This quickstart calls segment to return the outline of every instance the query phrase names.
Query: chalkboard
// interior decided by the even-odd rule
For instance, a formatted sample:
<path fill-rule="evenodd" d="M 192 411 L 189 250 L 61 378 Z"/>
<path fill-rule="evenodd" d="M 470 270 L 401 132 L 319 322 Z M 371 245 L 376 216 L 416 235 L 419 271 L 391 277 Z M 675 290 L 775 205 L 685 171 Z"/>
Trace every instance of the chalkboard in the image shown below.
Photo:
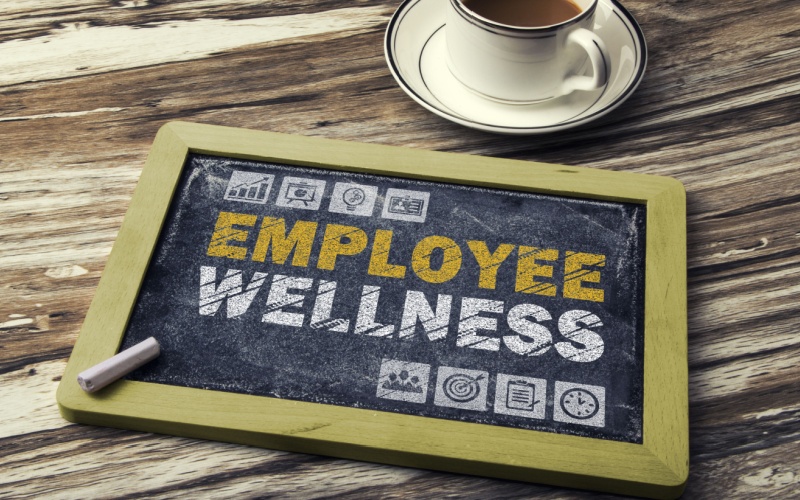
<path fill-rule="evenodd" d="M 163 353 L 130 379 L 547 431 L 641 443 L 642 419 L 645 205 L 588 200 L 206 156 L 191 155 L 188 160 L 123 342 L 123 349 L 155 335 Z"/>
<path fill-rule="evenodd" d="M 487 436 L 495 447 L 512 434 L 532 447 L 555 442 L 565 453 L 583 440 L 610 453 L 618 443 L 644 451 L 671 474 L 651 481 L 652 491 L 635 488 L 636 494 L 672 495 L 686 482 L 673 472 L 681 462 L 685 399 L 685 236 L 682 186 L 670 179 L 319 140 L 177 123 L 166 126 L 158 136 L 97 295 L 113 294 L 111 313 L 96 297 L 69 365 L 76 364 L 85 338 L 92 337 L 82 367 L 101 345 L 112 345 L 111 354 L 153 336 L 161 344 L 161 356 L 94 397 L 59 388 L 62 413 L 73 420 L 158 431 L 166 419 L 179 425 L 165 431 L 261 445 L 261 438 L 240 438 L 236 431 L 283 437 L 295 435 L 259 422 L 255 430 L 232 414 L 217 427 L 179 410 L 157 419 L 158 405 L 137 406 L 130 416 L 111 409 L 102 394 L 137 387 L 149 394 L 186 394 L 207 410 L 221 396 L 249 408 L 296 408 L 296 415 L 333 420 L 383 419 L 389 430 L 438 428 Z M 476 459 L 496 466 L 478 473 L 568 485 L 578 475 L 589 487 L 626 492 L 643 481 L 642 456 L 629 453 L 624 465 L 635 474 L 600 474 L 580 465 L 591 457 L 575 458 L 575 469 L 549 466 L 538 452 L 525 450 L 527 474 L 520 474 L 520 457 L 503 460 L 486 451 Z M 349 438 L 324 439 L 313 452 L 475 473 L 464 462 L 477 460 L 464 450 L 431 462 L 409 459 L 437 453 L 377 439 L 356 445 L 383 448 L 382 456 L 349 450 L 367 428 L 348 427 Z M 680 445 L 665 458 L 651 447 L 667 434 Z M 263 445 L 309 451 L 290 441 L 265 441 Z M 101 326 L 114 325 L 113 335 L 94 330 Z M 222 429 L 209 436 L 199 426 Z M 147 426 L 148 410 L 159 423 Z M 98 406 L 83 412 L 85 401 Z M 678 406 L 666 409 L 663 398 Z"/>

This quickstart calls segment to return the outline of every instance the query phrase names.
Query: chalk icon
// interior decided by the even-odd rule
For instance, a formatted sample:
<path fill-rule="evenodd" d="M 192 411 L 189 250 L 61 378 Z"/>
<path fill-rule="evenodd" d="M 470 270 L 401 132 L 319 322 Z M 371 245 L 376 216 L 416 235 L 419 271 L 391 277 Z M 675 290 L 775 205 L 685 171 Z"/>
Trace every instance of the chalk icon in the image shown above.
<path fill-rule="evenodd" d="M 428 192 L 405 190 L 393 188 L 389 188 L 387 191 L 381 216 L 382 218 L 415 222 L 425 222 L 427 215 L 430 195 Z"/>
<path fill-rule="evenodd" d="M 556 421 L 598 427 L 605 427 L 605 387 L 567 382 L 556 381 L 554 396 L 554 413 L 552 418 Z"/>
<path fill-rule="evenodd" d="M 434 404 L 438 406 L 466 409 L 478 411 L 486 411 L 486 405 L 488 382 L 488 373 L 484 371 L 471 370 L 453 367 L 441 366 L 438 370 L 436 389 L 434 400 Z"/>
<path fill-rule="evenodd" d="M 532 410 L 535 405 L 542 401 L 536 400 L 536 393 L 535 386 L 524 381 L 515 380 L 510 382 L 506 388 L 506 405 L 509 409 Z"/>
<path fill-rule="evenodd" d="M 361 216 L 372 216 L 376 199 L 378 194 L 378 188 L 373 186 L 350 183 L 337 182 L 334 186 L 328 210 L 331 212 L 338 213 Z"/>
<path fill-rule="evenodd" d="M 276 205 L 286 207 L 310 210 L 319 210 L 324 193 L 326 182 L 318 179 L 291 177 L 288 176 L 283 179 L 281 187 L 276 201 Z"/>
<path fill-rule="evenodd" d="M 529 418 L 544 419 L 546 406 L 547 386 L 546 380 L 542 379 L 499 373 L 497 377 L 495 394 L 494 411 L 496 413 Z"/>
<path fill-rule="evenodd" d="M 355 212 L 359 206 L 363 205 L 366 199 L 366 195 L 363 189 L 359 187 L 351 187 L 344 192 L 341 198 L 346 207 L 346 210 L 350 212 Z"/>
<path fill-rule="evenodd" d="M 224 196 L 225 200 L 259 204 L 265 204 L 269 195 L 274 179 L 274 175 L 255 172 L 241 171 L 236 170 L 232 172 Z"/>
<path fill-rule="evenodd" d="M 425 403 L 427 400 L 430 365 L 391 359 L 383 359 L 379 373 L 376 396 L 380 398 L 417 403 Z"/>

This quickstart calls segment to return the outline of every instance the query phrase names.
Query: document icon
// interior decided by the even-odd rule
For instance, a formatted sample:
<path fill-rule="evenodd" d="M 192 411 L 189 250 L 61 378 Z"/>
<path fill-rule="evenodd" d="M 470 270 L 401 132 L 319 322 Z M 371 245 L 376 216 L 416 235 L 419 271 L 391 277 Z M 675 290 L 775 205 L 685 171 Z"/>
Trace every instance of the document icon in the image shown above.
<path fill-rule="evenodd" d="M 545 419 L 545 414 L 547 391 L 547 385 L 546 380 L 542 379 L 499 373 L 497 377 L 494 407 L 494 413 L 511 415 L 528 418 Z"/>
<path fill-rule="evenodd" d="M 510 381 L 507 386 L 506 403 L 506 407 L 509 409 L 514 409 L 532 411 L 535 403 L 535 385 L 522 380 Z"/>

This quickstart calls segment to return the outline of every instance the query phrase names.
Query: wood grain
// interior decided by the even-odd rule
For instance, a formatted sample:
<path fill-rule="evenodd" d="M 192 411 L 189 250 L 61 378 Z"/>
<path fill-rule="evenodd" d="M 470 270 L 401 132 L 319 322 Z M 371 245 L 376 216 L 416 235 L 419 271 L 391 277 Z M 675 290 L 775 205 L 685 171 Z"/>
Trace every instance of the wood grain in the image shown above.
<path fill-rule="evenodd" d="M 642 25 L 649 47 L 649 65 L 643 84 L 621 108 L 583 128 L 546 136 L 506 137 L 469 130 L 436 117 L 418 106 L 397 87 L 384 62 L 382 48 L 385 25 L 398 2 L 196 0 L 183 2 L 72 0 L 24 0 L 0 3 L 0 425 L 0 495 L 4 497 L 277 496 L 295 498 L 343 497 L 588 498 L 597 494 L 538 486 L 69 424 L 59 418 L 53 393 L 96 287 L 157 128 L 174 119 L 359 141 L 673 176 L 685 184 L 688 196 L 689 328 L 691 472 L 686 498 L 800 498 L 800 336 L 800 190 L 800 7 L 790 0 L 709 2 L 672 0 L 624 2 Z"/>

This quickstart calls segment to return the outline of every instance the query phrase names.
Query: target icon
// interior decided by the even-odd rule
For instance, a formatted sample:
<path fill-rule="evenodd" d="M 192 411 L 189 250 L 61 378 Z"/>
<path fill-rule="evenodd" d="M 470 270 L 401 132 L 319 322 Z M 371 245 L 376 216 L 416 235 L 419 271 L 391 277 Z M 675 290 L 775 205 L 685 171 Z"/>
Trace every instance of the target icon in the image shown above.
<path fill-rule="evenodd" d="M 471 401 L 478 397 L 481 391 L 480 386 L 478 382 L 484 378 L 482 374 L 477 377 L 472 377 L 468 375 L 460 373 L 456 373 L 447 377 L 443 384 L 443 391 L 448 398 L 456 402 L 463 403 Z"/>
<path fill-rule="evenodd" d="M 434 405 L 480 411 L 486 411 L 486 405 L 488 382 L 488 372 L 452 367 L 439 367 Z"/>

